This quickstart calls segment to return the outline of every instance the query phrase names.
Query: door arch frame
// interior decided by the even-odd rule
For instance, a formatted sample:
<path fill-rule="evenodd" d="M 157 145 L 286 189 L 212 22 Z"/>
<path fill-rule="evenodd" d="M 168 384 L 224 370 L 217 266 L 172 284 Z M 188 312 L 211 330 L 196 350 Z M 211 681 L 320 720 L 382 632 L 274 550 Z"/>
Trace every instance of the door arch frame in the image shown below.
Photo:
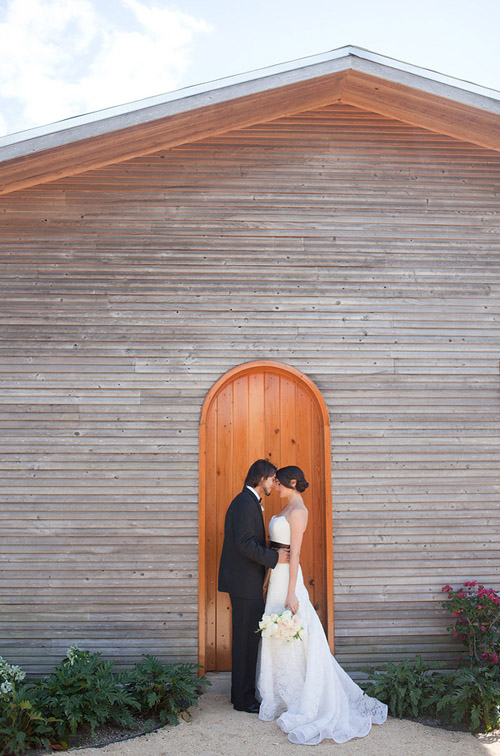
<path fill-rule="evenodd" d="M 206 627 L 205 623 L 206 609 L 206 468 L 207 449 L 206 424 L 209 411 L 215 398 L 221 390 L 239 376 L 255 373 L 267 368 L 273 368 L 298 380 L 307 387 L 313 396 L 322 419 L 323 439 L 323 468 L 325 497 L 324 519 L 326 550 L 325 556 L 327 609 L 327 638 L 333 654 L 334 648 L 334 610 L 333 555 L 332 497 L 331 484 L 331 439 L 328 409 L 321 393 L 312 380 L 298 369 L 281 362 L 269 360 L 260 360 L 243 363 L 234 367 L 222 375 L 212 386 L 206 396 L 201 409 L 199 433 L 199 520 L 198 537 L 199 541 L 198 616 L 198 663 L 201 667 L 200 674 L 205 674 L 206 652 Z"/>

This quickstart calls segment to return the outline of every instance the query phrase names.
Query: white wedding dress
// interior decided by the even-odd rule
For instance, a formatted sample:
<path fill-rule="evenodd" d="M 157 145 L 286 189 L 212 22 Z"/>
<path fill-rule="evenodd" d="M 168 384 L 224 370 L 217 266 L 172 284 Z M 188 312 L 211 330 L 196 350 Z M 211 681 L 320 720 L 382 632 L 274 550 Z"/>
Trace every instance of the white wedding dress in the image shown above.
<path fill-rule="evenodd" d="M 303 640 L 286 640 L 270 637 L 261 639 L 256 680 L 257 697 L 260 702 L 259 719 L 269 722 L 278 717 L 278 724 L 292 742 L 298 744 L 315 745 L 328 738 L 340 743 L 367 735 L 373 723 L 382 724 L 387 720 L 387 706 L 363 693 L 361 689 L 346 673 L 331 654 L 321 622 L 312 605 L 299 568 L 295 593 L 299 602 L 298 616 L 305 631 Z M 289 564 L 278 564 L 271 572 L 265 609 L 266 614 L 283 612 L 288 589 Z M 285 516 L 276 515 L 271 518 L 269 528 L 271 541 L 290 544 L 290 526 Z"/>

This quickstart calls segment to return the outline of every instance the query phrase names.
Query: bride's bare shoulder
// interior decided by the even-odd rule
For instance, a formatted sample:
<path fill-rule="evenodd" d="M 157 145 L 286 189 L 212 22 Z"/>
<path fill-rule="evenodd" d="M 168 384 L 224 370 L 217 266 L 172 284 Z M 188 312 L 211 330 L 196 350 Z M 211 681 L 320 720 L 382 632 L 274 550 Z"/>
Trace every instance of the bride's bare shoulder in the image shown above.
<path fill-rule="evenodd" d="M 306 507 L 302 503 L 292 507 L 288 514 L 287 518 L 292 525 L 294 523 L 306 525 L 308 517 L 308 511 Z"/>

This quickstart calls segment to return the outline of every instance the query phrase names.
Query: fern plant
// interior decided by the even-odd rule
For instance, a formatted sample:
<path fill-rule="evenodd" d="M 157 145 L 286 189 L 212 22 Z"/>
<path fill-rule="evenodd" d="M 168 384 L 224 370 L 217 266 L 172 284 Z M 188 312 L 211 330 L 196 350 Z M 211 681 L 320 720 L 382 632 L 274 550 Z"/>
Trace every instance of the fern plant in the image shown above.
<path fill-rule="evenodd" d="M 161 724 L 178 724 L 179 716 L 190 717 L 187 711 L 189 707 L 198 705 L 198 699 L 205 687 L 210 684 L 206 679 L 197 677 L 197 664 L 178 664 L 164 665 L 157 657 L 148 654 L 143 656 L 143 661 L 137 663 L 127 676 L 127 689 L 134 698 L 138 700 L 141 710 L 155 716 Z"/>

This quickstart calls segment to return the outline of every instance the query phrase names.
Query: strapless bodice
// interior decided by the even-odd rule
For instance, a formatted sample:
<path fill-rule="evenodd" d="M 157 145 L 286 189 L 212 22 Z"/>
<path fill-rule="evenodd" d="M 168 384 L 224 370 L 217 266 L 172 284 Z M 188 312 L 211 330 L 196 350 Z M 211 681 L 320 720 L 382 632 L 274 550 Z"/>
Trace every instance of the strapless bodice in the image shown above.
<path fill-rule="evenodd" d="M 271 541 L 283 544 L 290 544 L 291 537 L 290 536 L 290 526 L 285 516 L 281 515 L 274 515 L 271 519 L 269 525 L 269 533 Z"/>

